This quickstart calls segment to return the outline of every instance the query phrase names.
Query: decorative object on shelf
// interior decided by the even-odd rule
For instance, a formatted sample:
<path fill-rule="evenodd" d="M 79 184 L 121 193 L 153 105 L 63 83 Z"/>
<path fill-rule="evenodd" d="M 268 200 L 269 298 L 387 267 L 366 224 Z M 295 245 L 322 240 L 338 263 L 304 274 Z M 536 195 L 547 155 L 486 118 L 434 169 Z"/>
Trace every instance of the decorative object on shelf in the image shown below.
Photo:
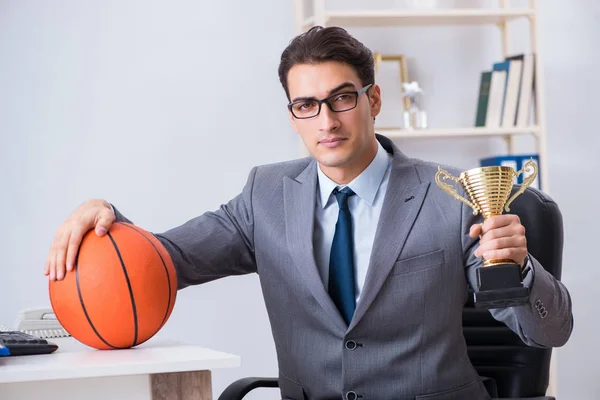
<path fill-rule="evenodd" d="M 459 177 L 454 176 L 439 167 L 435 179 L 439 187 L 454 198 L 466 204 L 474 210 L 473 215 L 481 213 L 486 220 L 494 216 L 500 215 L 505 211 L 510 212 L 509 206 L 516 197 L 523 193 L 528 186 L 534 181 L 537 175 L 537 165 L 531 159 L 517 173 L 513 168 L 506 166 L 491 166 L 476 168 L 460 173 Z M 483 259 L 483 265 L 477 269 L 477 286 L 474 297 L 476 307 L 486 309 L 511 307 L 526 304 L 529 298 L 529 288 L 522 285 L 521 276 L 521 266 L 512 259 Z M 514 194 L 510 196 L 513 188 L 514 178 L 521 175 L 526 171 L 530 171 L 529 175 Z M 442 181 L 449 179 L 458 183 L 470 199 L 460 196 L 454 185 Z"/>
<path fill-rule="evenodd" d="M 424 93 L 422 89 L 416 81 L 402 83 L 402 94 L 404 99 L 409 98 L 409 108 L 403 112 L 404 128 L 409 129 L 423 129 L 427 128 L 427 122 L 426 113 L 422 108 L 422 94 Z"/>
<path fill-rule="evenodd" d="M 481 159 L 480 162 L 480 167 L 495 166 L 506 166 L 511 167 L 516 170 L 521 170 L 528 161 L 531 160 L 539 167 L 539 154 L 525 154 L 523 155 L 509 155 L 489 157 Z M 524 173 L 515 178 L 514 184 L 523 184 L 524 180 L 528 179 L 530 173 L 527 169 Z M 542 191 L 540 176 L 539 172 L 531 184 L 531 186 Z"/>

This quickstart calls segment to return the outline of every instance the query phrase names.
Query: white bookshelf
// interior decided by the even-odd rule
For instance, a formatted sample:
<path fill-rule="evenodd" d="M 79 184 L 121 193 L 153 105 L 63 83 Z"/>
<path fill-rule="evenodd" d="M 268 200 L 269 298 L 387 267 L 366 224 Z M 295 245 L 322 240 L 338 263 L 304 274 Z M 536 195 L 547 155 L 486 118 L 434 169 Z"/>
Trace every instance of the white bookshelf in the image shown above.
<path fill-rule="evenodd" d="M 534 126 L 506 128 L 467 127 L 410 130 L 393 127 L 376 127 L 375 131 L 394 139 L 451 138 L 457 140 L 476 137 L 487 138 L 504 137 L 509 155 L 515 152 L 513 140 L 515 136 L 530 135 L 534 137 L 536 151 L 540 158 L 539 163 L 541 185 L 545 192 L 550 192 L 547 155 L 547 137 L 543 71 L 541 67 L 543 61 L 538 40 L 539 36 L 537 0 L 529 0 L 529 8 L 516 8 L 510 6 L 509 0 L 499 0 L 499 7 L 495 8 L 429 9 L 420 10 L 414 9 L 364 10 L 339 11 L 326 9 L 324 0 L 294 0 L 294 9 L 295 27 L 298 34 L 316 25 L 350 27 L 375 27 L 398 26 L 406 27 L 456 25 L 496 25 L 501 31 L 502 58 L 512 55 L 510 47 L 511 21 L 525 19 L 529 20 L 530 36 L 530 52 L 535 54 L 534 74 L 535 78 L 534 95 Z M 552 357 L 547 395 L 555 397 L 556 387 L 555 378 L 556 374 L 555 351 Z M 313 16 L 304 15 L 305 1 L 312 1 Z"/>
<path fill-rule="evenodd" d="M 407 130 L 396 127 L 386 127 L 376 126 L 376 131 L 395 139 L 444 138 L 502 137 L 506 140 L 508 154 L 515 154 L 513 138 L 517 136 L 530 135 L 534 137 L 535 149 L 540 158 L 539 163 L 541 184 L 545 193 L 550 191 L 547 163 L 544 82 L 541 69 L 542 61 L 538 43 L 537 0 L 529 0 L 529 7 L 525 8 L 510 7 L 509 0 L 499 0 L 499 7 L 495 8 L 429 9 L 420 10 L 416 9 L 360 10 L 343 11 L 326 9 L 325 0 L 294 0 L 296 33 L 300 33 L 315 25 L 351 27 L 374 27 L 397 26 L 405 27 L 455 25 L 495 25 L 501 30 L 502 58 L 512 55 L 509 48 L 510 36 L 510 21 L 526 19 L 530 22 L 530 45 L 531 53 L 535 53 L 535 72 L 534 105 L 535 125 L 522 128 L 494 128 L 464 127 L 415 130 Z M 304 15 L 305 1 L 312 1 L 313 16 Z"/>
<path fill-rule="evenodd" d="M 424 138 L 449 138 L 482 137 L 496 137 L 519 136 L 517 135 L 525 136 L 530 135 L 536 137 L 540 134 L 540 128 L 536 126 L 520 128 L 519 127 L 509 128 L 486 128 L 482 127 L 462 128 L 426 129 L 402 129 L 394 127 L 376 127 L 376 131 L 392 139 L 399 138 L 411 138 L 415 139 Z"/>
<path fill-rule="evenodd" d="M 535 16 L 535 10 L 528 8 L 522 9 L 436 9 L 420 11 L 416 10 L 402 10 L 392 9 L 388 10 L 350 11 L 323 11 L 321 18 L 325 25 L 334 26 L 358 27 L 363 26 L 419 26 L 442 25 L 465 25 L 498 24 L 519 18 Z M 305 30 L 314 25 L 317 15 L 304 18 L 301 26 Z"/>

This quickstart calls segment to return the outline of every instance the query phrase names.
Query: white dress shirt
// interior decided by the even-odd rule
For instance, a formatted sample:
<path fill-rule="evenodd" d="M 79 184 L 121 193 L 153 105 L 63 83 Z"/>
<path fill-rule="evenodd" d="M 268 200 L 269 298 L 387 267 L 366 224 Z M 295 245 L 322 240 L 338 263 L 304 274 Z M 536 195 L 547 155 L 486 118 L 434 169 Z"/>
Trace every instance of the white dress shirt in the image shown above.
<path fill-rule="evenodd" d="M 329 178 L 317 167 L 318 183 L 313 242 L 315 253 L 315 257 L 319 272 L 326 289 L 328 288 L 329 265 L 331 248 L 335 231 L 335 226 L 338 218 L 339 208 L 336 198 L 332 193 L 335 188 L 349 187 L 356 194 L 348 198 L 348 206 L 352 216 L 352 225 L 354 244 L 355 287 L 357 303 L 360 296 L 365 280 L 377 227 L 389 179 L 393 157 L 378 143 L 378 150 L 374 159 L 362 173 L 346 185 L 339 185 Z"/>

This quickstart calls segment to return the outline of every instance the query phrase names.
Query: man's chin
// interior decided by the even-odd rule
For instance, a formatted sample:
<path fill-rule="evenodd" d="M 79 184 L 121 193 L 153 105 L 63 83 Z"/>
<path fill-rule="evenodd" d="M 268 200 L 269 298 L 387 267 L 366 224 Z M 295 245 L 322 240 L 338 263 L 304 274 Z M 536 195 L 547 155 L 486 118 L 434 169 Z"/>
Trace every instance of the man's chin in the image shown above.
<path fill-rule="evenodd" d="M 348 161 L 348 156 L 345 154 L 321 154 L 317 157 L 317 161 L 323 166 L 330 168 L 343 167 Z"/>

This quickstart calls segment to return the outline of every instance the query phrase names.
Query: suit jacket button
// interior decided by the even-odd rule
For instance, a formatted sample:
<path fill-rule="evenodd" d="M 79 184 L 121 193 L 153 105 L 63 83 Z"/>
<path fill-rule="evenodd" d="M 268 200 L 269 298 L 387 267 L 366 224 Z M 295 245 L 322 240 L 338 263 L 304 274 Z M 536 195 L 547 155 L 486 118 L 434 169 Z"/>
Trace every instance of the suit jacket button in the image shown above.
<path fill-rule="evenodd" d="M 351 340 L 350 340 L 345 343 L 345 348 L 348 350 L 352 350 L 356 349 L 357 345 L 355 341 Z"/>
<path fill-rule="evenodd" d="M 346 393 L 346 400 L 356 400 L 358 398 L 357 394 L 353 391 L 350 391 Z"/>

